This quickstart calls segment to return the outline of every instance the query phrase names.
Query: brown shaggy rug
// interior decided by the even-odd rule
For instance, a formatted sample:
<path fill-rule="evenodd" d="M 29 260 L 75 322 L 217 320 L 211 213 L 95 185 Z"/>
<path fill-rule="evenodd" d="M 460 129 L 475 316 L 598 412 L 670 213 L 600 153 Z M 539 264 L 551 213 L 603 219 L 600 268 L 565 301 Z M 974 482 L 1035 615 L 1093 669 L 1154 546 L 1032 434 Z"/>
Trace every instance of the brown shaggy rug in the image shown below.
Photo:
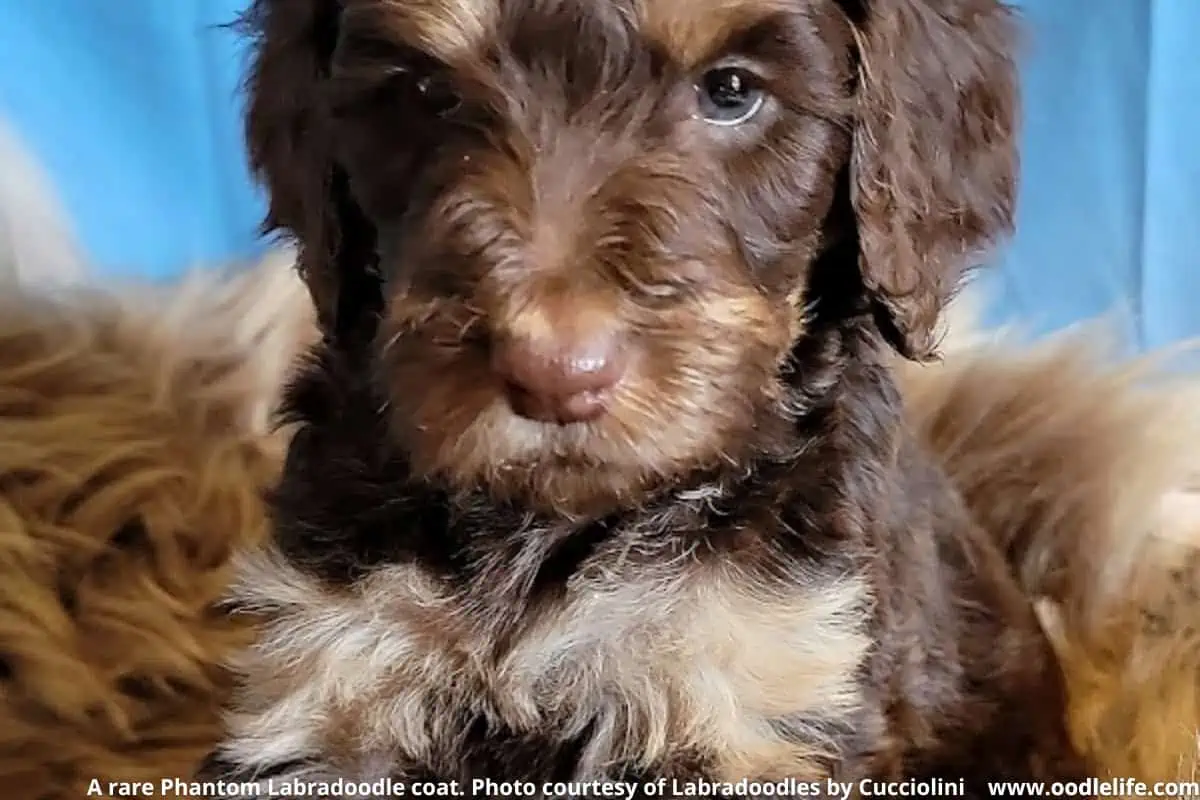
<path fill-rule="evenodd" d="M 1155 782 L 1185 782 L 1191 785 L 1157 787 L 1173 796 L 1200 796 L 1200 376 L 1174 373 L 1166 353 L 1124 360 L 1106 325 L 1098 322 L 1030 345 L 1009 334 L 981 332 L 960 302 L 944 362 L 928 367 L 901 364 L 902 388 L 913 421 L 954 478 L 975 516 L 1002 541 L 1031 545 L 1020 575 L 1062 660 L 1071 697 L 1070 726 L 1078 745 L 1106 768 L 1109 777 L 1142 779 L 1153 794 Z"/>
<path fill-rule="evenodd" d="M 248 631 L 214 609 L 228 579 L 230 553 L 263 537 L 267 526 L 261 494 L 275 476 L 285 434 L 268 435 L 268 414 L 291 354 L 311 332 L 305 293 L 286 263 L 278 260 L 236 275 L 196 275 L 174 286 L 48 291 L 5 287 L 0 296 L 0 797 L 11 800 L 85 797 L 90 781 L 135 781 L 189 775 L 218 735 L 218 711 L 227 686 L 218 665 L 231 649 L 245 642 Z"/>
<path fill-rule="evenodd" d="M 292 354 L 313 335 L 307 298 L 283 256 L 248 271 L 197 276 L 166 287 L 4 291 L 0 304 L 0 797 L 10 800 L 97 797 L 89 785 L 189 776 L 219 734 L 218 710 L 227 687 L 219 664 L 253 633 L 218 612 L 231 552 L 263 537 L 267 523 L 260 495 L 274 477 L 288 433 L 268 431 L 268 414 Z M 1150 361 L 1120 362 L 1088 335 L 1064 335 L 1036 345 L 979 335 L 967 315 L 955 322 L 946 361 L 927 367 L 900 367 L 911 418 L 954 475 L 975 513 L 1000 536 L 1035 543 L 1022 574 L 1060 651 L 1071 684 L 1073 729 L 1080 743 L 1119 777 L 1138 777 L 1148 782 L 1194 778 L 1200 766 L 1200 385 L 1167 379 Z"/>

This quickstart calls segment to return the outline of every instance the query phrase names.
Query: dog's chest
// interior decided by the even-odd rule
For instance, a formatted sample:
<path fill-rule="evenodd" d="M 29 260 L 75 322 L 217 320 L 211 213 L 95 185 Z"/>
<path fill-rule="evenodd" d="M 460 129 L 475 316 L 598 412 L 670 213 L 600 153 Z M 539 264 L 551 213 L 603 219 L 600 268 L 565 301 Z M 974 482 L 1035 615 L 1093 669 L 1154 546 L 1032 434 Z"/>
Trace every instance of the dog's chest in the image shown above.
<path fill-rule="evenodd" d="M 382 771 L 390 776 L 495 777 L 497 769 L 517 770 L 509 779 L 618 778 L 621 771 L 655 772 L 682 760 L 704 764 L 705 773 L 732 778 L 822 772 L 829 743 L 820 732 L 857 713 L 860 701 L 854 676 L 866 648 L 862 584 L 852 579 L 784 589 L 740 584 L 733 573 L 716 572 L 702 578 L 664 571 L 641 579 L 580 581 L 517 628 L 495 628 L 486 610 L 472 606 L 471 595 L 447 591 L 418 568 L 406 566 L 384 569 L 349 593 L 332 593 L 270 551 L 251 557 L 244 565 L 239 599 L 245 606 L 269 610 L 259 643 L 237 663 L 244 682 L 230 718 L 230 756 L 261 765 L 314 758 L 326 774 L 370 777 Z"/>

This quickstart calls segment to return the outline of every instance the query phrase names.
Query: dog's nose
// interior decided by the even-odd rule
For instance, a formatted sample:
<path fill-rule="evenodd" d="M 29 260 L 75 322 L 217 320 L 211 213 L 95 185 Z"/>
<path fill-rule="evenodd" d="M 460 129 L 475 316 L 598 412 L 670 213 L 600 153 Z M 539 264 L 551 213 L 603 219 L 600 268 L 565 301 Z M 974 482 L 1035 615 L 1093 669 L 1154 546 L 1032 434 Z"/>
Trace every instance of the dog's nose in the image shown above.
<path fill-rule="evenodd" d="M 572 337 L 511 338 L 498 342 L 493 355 L 494 370 L 507 382 L 512 408 L 520 415 L 533 420 L 563 424 L 595 420 L 605 413 L 610 391 L 622 378 L 626 367 L 623 349 L 617 337 L 610 332 L 590 331 L 584 335 Z"/>

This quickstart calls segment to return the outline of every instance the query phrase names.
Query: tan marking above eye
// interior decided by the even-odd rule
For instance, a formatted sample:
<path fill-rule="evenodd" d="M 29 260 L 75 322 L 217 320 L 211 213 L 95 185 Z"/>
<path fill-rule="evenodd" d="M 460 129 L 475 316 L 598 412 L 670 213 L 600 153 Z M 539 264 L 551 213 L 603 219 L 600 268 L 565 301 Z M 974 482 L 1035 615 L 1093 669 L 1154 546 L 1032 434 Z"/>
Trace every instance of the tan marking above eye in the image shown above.
<path fill-rule="evenodd" d="M 499 11 L 496 0 L 362 0 L 361 9 L 375 18 L 384 30 L 432 57 L 447 63 L 454 63 L 469 60 L 487 45 L 495 29 Z"/>
<path fill-rule="evenodd" d="M 735 34 L 766 18 L 782 12 L 795 11 L 795 4 L 786 0 L 709 0 L 702 2 L 695 0 L 639 0 L 639 23 L 642 34 L 663 47 L 676 62 L 689 69 L 694 69 L 721 55 L 717 50 Z"/>

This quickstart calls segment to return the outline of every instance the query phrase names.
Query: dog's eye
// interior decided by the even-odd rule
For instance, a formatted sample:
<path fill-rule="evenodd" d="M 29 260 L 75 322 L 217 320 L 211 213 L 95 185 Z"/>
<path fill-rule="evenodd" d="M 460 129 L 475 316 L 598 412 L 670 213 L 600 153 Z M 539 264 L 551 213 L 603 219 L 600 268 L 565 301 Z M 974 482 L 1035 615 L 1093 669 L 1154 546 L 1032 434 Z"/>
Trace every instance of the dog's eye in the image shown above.
<path fill-rule="evenodd" d="M 420 103 L 424 106 L 427 111 L 438 116 L 446 116 L 458 110 L 462 104 L 462 99 L 448 80 L 438 75 L 428 74 L 418 77 L 414 82 L 413 86 Z"/>
<path fill-rule="evenodd" d="M 748 70 L 738 67 L 722 67 L 709 70 L 701 78 L 697 86 L 697 91 L 700 113 L 704 120 L 715 125 L 730 126 L 740 125 L 755 116 L 764 105 L 766 95 L 760 84 L 758 76 Z"/>

